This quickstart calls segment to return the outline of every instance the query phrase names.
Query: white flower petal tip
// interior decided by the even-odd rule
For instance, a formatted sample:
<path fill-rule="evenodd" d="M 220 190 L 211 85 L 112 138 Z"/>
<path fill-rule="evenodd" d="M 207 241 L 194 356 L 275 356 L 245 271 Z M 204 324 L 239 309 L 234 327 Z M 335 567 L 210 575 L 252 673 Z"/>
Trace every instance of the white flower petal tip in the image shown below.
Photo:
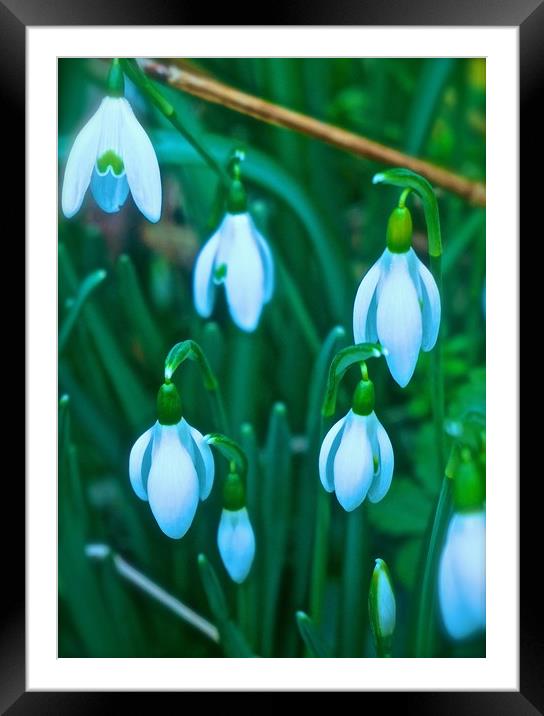
<path fill-rule="evenodd" d="M 204 441 L 201 434 L 183 419 L 176 425 L 162 425 L 158 422 L 138 439 L 131 451 L 129 462 L 129 474 L 131 485 L 139 498 L 149 503 L 152 512 L 161 530 L 171 539 L 178 539 L 184 536 L 192 524 L 199 502 L 209 496 L 213 485 L 214 475 L 214 461 L 209 445 Z"/>
<path fill-rule="evenodd" d="M 249 213 L 232 214 L 227 213 L 216 232 L 203 247 L 197 259 L 194 276 L 193 291 L 195 307 L 199 315 L 206 318 L 210 316 L 214 305 L 216 287 L 220 284 L 224 285 L 229 312 L 234 323 L 244 332 L 253 332 L 257 328 L 264 305 L 271 300 L 275 285 L 273 257 L 267 242 L 257 229 Z"/>
<path fill-rule="evenodd" d="M 231 579 L 237 583 L 242 583 L 249 574 L 255 555 L 255 538 L 246 507 L 235 511 L 223 509 L 217 535 L 218 548 L 224 565 Z"/>
<path fill-rule="evenodd" d="M 161 213 L 162 195 L 160 172 L 157 158 L 149 137 L 136 118 L 128 101 L 122 97 L 105 97 L 97 111 L 76 137 L 68 158 L 63 182 L 61 203 L 63 212 L 68 219 L 74 216 L 80 208 L 90 183 L 92 193 L 99 207 L 107 213 L 117 212 L 124 204 L 130 191 L 137 206 L 147 219 L 153 223 L 158 221 Z"/>
<path fill-rule="evenodd" d="M 392 479 L 394 463 L 392 446 L 386 433 L 373 412 L 367 416 L 356 415 L 351 411 L 334 425 L 327 434 L 322 444 L 319 459 L 319 471 L 321 483 L 326 491 L 335 493 L 340 504 L 349 513 L 362 504 L 366 496 L 373 502 L 381 500 L 389 489 Z M 374 467 L 377 459 L 377 471 Z"/>
<path fill-rule="evenodd" d="M 440 295 L 433 277 L 411 248 L 406 253 L 393 253 L 387 249 L 362 279 L 354 302 L 353 329 L 355 343 L 379 341 L 392 377 L 403 389 L 408 384 L 415 370 L 420 350 L 429 351 L 434 347 L 438 336 L 441 316 Z"/>
<path fill-rule="evenodd" d="M 438 580 L 440 608 L 444 627 L 451 638 L 457 640 L 469 638 L 484 630 L 486 623 L 485 533 L 485 511 L 469 513 L 455 513 L 451 519 L 440 561 Z"/>

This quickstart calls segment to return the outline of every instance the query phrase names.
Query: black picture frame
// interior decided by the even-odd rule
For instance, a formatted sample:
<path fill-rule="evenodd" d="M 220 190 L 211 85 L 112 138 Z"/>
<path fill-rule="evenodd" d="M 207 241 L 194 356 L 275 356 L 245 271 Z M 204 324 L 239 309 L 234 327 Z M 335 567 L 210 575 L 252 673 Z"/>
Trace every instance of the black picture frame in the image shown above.
<path fill-rule="evenodd" d="M 324 25 L 352 25 L 519 26 L 520 71 L 520 213 L 528 227 L 529 217 L 538 212 L 537 190 L 541 195 L 541 187 L 530 179 L 530 165 L 538 164 L 538 155 L 542 153 L 539 102 L 544 76 L 544 2 L 540 0 L 462 0 L 437 2 L 433 0 L 336 0 L 335 4 L 313 3 L 309 6 L 301 0 L 292 0 L 283 6 L 275 5 L 274 22 L 253 19 L 250 8 L 239 12 L 231 5 L 214 8 L 215 24 Z M 10 166 L 10 183 L 15 190 L 10 200 L 10 214 L 20 217 L 24 214 L 24 167 L 22 149 L 25 145 L 25 33 L 27 26 L 54 25 L 198 25 L 202 12 L 169 0 L 95 0 L 91 3 L 80 0 L 0 0 L 0 78 L 3 134 L 11 140 L 3 144 L 4 167 Z M 519 692 L 417 692 L 364 693 L 364 701 L 387 698 L 389 707 L 394 707 L 392 699 L 402 708 L 425 714 L 544 714 L 544 640 L 539 577 L 541 531 L 539 527 L 538 474 L 528 475 L 520 492 L 523 520 L 521 514 Z M 12 479 L 4 485 L 4 505 L 10 505 L 13 519 L 9 534 L 9 550 L 13 558 L 9 581 L 4 580 L 3 596 L 6 602 L 0 618 L 0 709 L 11 714 L 62 714 L 107 712 L 132 695 L 73 692 L 25 692 L 24 482 Z M 146 694 L 133 694 L 142 708 L 151 703 Z M 23 247 L 24 241 L 15 234 L 9 243 Z M 179 699 L 180 694 L 161 694 L 161 706 L 163 697 Z M 20 231 L 20 219 L 14 232 Z"/>

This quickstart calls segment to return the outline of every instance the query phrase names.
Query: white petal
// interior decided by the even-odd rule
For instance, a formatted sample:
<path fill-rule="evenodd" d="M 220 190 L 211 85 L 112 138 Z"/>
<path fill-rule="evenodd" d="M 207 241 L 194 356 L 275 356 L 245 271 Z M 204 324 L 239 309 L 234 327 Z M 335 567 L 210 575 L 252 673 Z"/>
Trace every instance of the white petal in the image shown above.
<path fill-rule="evenodd" d="M 92 194 L 100 208 L 107 213 L 115 213 L 122 207 L 125 202 L 129 192 L 129 188 L 125 172 L 119 176 L 115 175 L 110 166 L 105 173 L 99 173 L 95 166 L 92 174 L 91 185 Z"/>
<path fill-rule="evenodd" d="M 415 253 L 413 253 L 413 259 L 419 275 L 420 281 L 422 305 L 422 342 L 421 347 L 423 351 L 430 351 L 435 345 L 438 335 L 440 325 L 441 311 L 441 304 L 439 291 L 433 276 L 429 270 L 419 259 Z"/>
<path fill-rule="evenodd" d="M 158 444 L 154 452 L 147 487 L 149 503 L 154 516 L 162 531 L 168 536 L 174 539 L 181 538 L 190 527 L 197 509 L 199 494 L 199 486 L 197 474 L 188 451 L 181 444 L 176 426 L 160 426 L 158 437 Z"/>
<path fill-rule="evenodd" d="M 392 376 L 401 387 L 405 387 L 413 375 L 421 346 L 422 334 L 422 322 L 421 311 L 416 288 L 410 275 L 407 254 L 391 254 L 389 268 L 380 284 L 377 312 L 377 329 L 380 342 L 388 351 L 386 358 Z"/>
<path fill-rule="evenodd" d="M 189 425 L 185 419 L 182 419 L 178 425 L 178 431 L 182 444 L 188 449 L 194 464 L 199 482 L 200 498 L 203 502 L 209 495 L 213 486 L 214 474 L 214 461 L 212 452 L 210 446 L 204 441 L 201 433 L 196 429 Z"/>
<path fill-rule="evenodd" d="M 334 480 L 333 469 L 334 459 L 341 437 L 341 430 L 343 427 L 347 416 L 344 416 L 331 427 L 324 439 L 320 450 L 319 459 L 319 473 L 322 484 L 327 492 L 334 492 Z"/>
<path fill-rule="evenodd" d="M 485 512 L 463 514 L 454 514 L 450 523 L 439 567 L 439 599 L 443 621 L 450 636 L 456 639 L 463 639 L 485 628 Z"/>
<path fill-rule="evenodd" d="M 89 185 L 96 160 L 104 106 L 104 100 L 97 111 L 78 134 L 70 151 L 67 162 L 63 181 L 62 194 L 62 208 L 64 215 L 68 218 L 72 217 L 80 208 L 86 191 Z"/>
<path fill-rule="evenodd" d="M 367 495 L 370 502 L 375 503 L 379 502 L 387 493 L 391 484 L 394 468 L 394 455 L 392 445 L 388 435 L 386 431 L 373 412 L 369 418 L 374 418 L 375 422 L 375 438 L 379 463 L 378 472 L 374 477 L 370 488 Z"/>
<path fill-rule="evenodd" d="M 217 538 L 219 551 L 224 565 L 232 580 L 238 583 L 243 582 L 249 573 L 255 554 L 255 538 L 246 507 L 236 511 L 223 509 L 219 526 Z"/>
<path fill-rule="evenodd" d="M 241 330 L 252 333 L 257 327 L 265 300 L 264 267 L 258 245 L 253 235 L 247 214 L 226 215 L 222 230 L 220 246 L 216 258 L 216 267 L 222 264 L 226 264 L 226 276 L 224 281 L 227 301 L 232 319 Z"/>
<path fill-rule="evenodd" d="M 131 484 L 135 492 L 140 499 L 147 501 L 148 498 L 146 488 L 147 478 L 151 464 L 151 454 L 154 425 L 138 438 L 131 451 L 129 459 L 129 475 Z M 142 469 L 144 465 L 144 458 L 146 464 L 144 470 Z"/>
<path fill-rule="evenodd" d="M 360 416 L 355 414 L 350 410 L 347 417 L 343 433 L 334 460 L 333 468 L 335 492 L 340 503 L 346 511 L 352 511 L 362 503 L 365 498 L 372 481 L 374 471 L 372 449 L 367 432 L 367 416 Z"/>
<path fill-rule="evenodd" d="M 207 318 L 210 316 L 214 306 L 216 285 L 213 280 L 213 274 L 215 257 L 218 249 L 220 238 L 219 230 L 204 245 L 197 257 L 195 267 L 193 285 L 193 294 L 196 311 L 202 317 Z"/>
<path fill-rule="evenodd" d="M 376 291 L 378 283 L 382 274 L 382 270 L 385 252 L 365 275 L 360 284 L 355 299 L 353 317 L 353 326 L 354 340 L 355 344 L 366 342 L 377 342 L 376 321 L 377 295 Z"/>
<path fill-rule="evenodd" d="M 254 237 L 260 253 L 264 271 L 264 295 L 263 299 L 265 303 L 269 302 L 273 295 L 275 283 L 275 273 L 273 257 L 270 249 L 266 240 L 257 228 L 251 216 L 248 213 L 247 216 L 251 225 Z"/>
<path fill-rule="evenodd" d="M 123 121 L 121 138 L 122 156 L 128 181 L 132 195 L 137 206 L 150 222 L 157 222 L 161 214 L 162 192 L 159 166 L 155 151 L 149 137 L 136 118 L 130 105 L 126 99 L 122 98 Z"/>

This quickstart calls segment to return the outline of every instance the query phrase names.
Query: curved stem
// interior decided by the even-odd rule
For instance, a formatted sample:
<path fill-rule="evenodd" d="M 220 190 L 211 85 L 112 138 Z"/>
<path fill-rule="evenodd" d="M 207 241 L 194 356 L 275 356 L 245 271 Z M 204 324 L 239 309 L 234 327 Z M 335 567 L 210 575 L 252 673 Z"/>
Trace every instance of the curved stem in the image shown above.
<path fill-rule="evenodd" d="M 212 407 L 213 419 L 217 427 L 224 432 L 230 432 L 228 421 L 224 406 L 222 395 L 218 381 L 204 352 L 198 343 L 190 339 L 185 341 L 175 344 L 169 352 L 165 360 L 165 368 L 164 370 L 165 382 L 170 382 L 175 371 L 185 360 L 191 360 L 197 363 L 202 375 L 204 386 L 212 400 Z"/>
<path fill-rule="evenodd" d="M 321 622 L 326 581 L 328 554 L 328 535 L 330 523 L 330 502 L 329 495 L 320 487 L 318 493 L 316 509 L 316 520 L 312 569 L 310 600 L 310 616 L 317 624 Z M 320 443 L 325 433 L 325 422 L 322 416 L 320 431 Z"/>
<path fill-rule="evenodd" d="M 247 475 L 248 461 L 246 454 L 239 444 L 225 435 L 218 433 L 210 433 L 204 436 L 204 440 L 210 445 L 216 447 L 231 465 L 232 471 L 232 461 L 239 468 L 244 479 Z"/>
<path fill-rule="evenodd" d="M 123 71 L 145 95 L 151 102 L 171 123 L 174 127 L 194 148 L 202 157 L 207 164 L 217 175 L 224 186 L 228 188 L 231 183 L 231 179 L 226 171 L 197 139 L 188 131 L 180 120 L 174 108 L 158 90 L 140 68 L 134 59 L 121 58 L 120 61 Z"/>

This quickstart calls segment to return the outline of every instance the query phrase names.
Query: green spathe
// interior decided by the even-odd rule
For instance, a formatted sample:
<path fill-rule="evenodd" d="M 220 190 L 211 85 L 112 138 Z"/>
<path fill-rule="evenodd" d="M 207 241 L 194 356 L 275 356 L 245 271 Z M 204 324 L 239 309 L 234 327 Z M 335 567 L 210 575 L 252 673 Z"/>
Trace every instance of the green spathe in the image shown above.
<path fill-rule="evenodd" d="M 159 390 L 157 398 L 157 412 L 158 420 L 161 425 L 175 425 L 179 423 L 182 417 L 182 404 L 180 396 L 176 386 L 172 383 L 163 383 Z"/>

